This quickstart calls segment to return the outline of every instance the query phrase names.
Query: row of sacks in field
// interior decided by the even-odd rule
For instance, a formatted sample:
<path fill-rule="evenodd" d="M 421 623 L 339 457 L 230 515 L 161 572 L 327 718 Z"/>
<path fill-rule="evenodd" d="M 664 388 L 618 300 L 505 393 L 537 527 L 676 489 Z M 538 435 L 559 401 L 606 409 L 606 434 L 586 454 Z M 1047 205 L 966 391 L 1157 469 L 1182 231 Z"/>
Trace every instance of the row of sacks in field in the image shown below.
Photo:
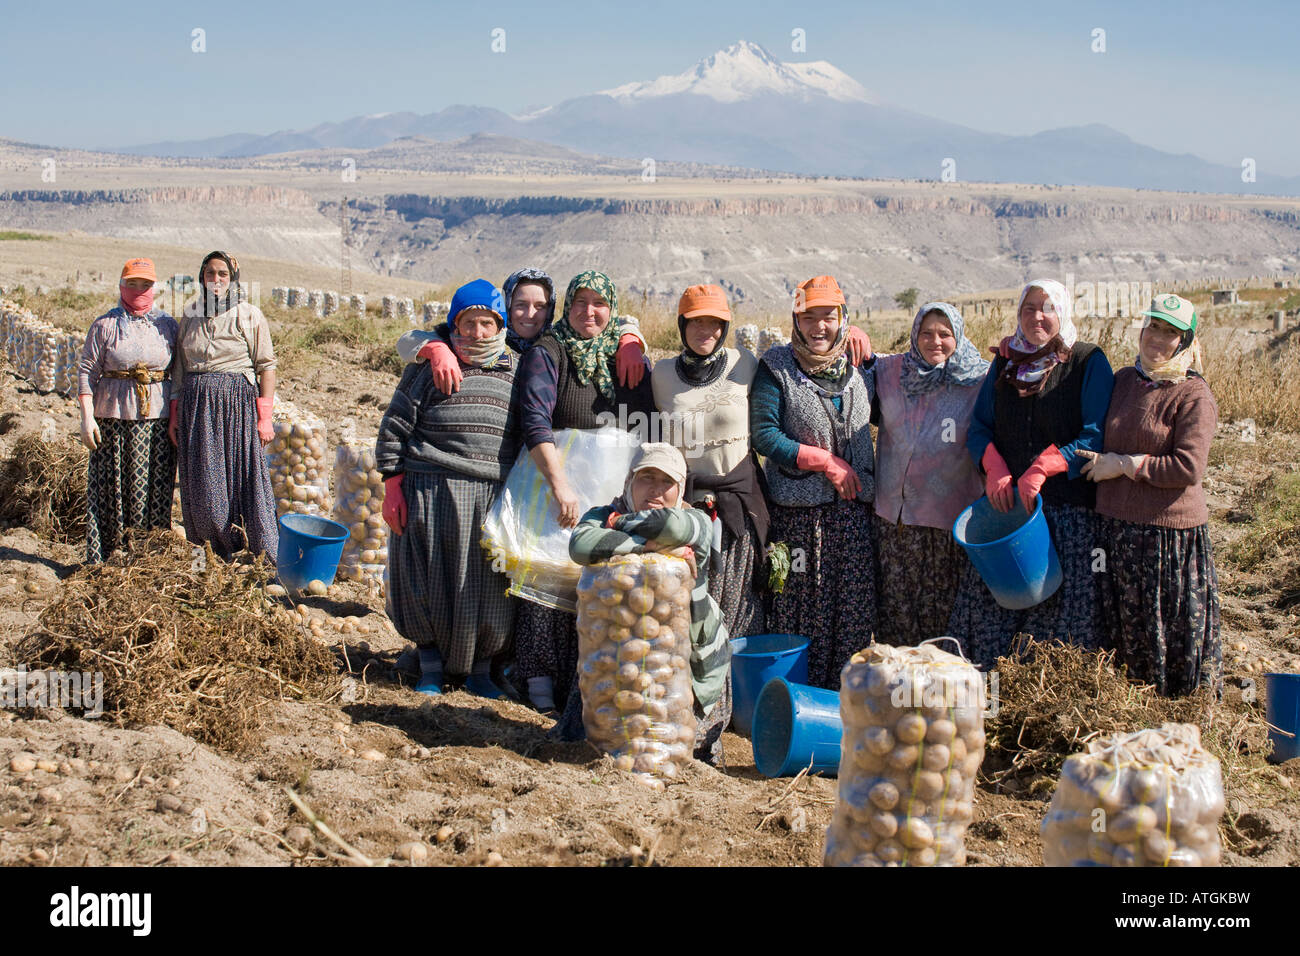
<path fill-rule="evenodd" d="M 64 330 L 42 320 L 34 314 L 10 301 L 2 301 L 0 305 L 0 339 L 7 359 L 19 375 L 31 382 L 38 392 L 71 395 L 76 393 L 80 359 L 85 337 L 83 333 Z"/>
<path fill-rule="evenodd" d="M 309 290 L 299 287 L 273 287 L 271 293 L 272 304 L 291 309 L 305 309 L 321 317 L 347 311 L 364 316 L 367 303 L 366 295 L 360 294 L 344 296 L 333 290 Z M 427 326 L 445 318 L 450 303 L 439 301 L 426 301 L 417 305 L 413 298 L 384 295 L 381 301 L 381 314 L 383 318 L 422 319 Z"/>

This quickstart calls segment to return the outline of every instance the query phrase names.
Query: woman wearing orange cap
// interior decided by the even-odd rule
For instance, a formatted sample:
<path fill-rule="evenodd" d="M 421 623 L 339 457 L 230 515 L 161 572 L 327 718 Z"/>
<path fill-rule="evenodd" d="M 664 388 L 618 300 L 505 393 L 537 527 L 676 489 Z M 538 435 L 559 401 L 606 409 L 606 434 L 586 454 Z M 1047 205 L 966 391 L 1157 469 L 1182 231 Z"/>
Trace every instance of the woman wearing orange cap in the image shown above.
<path fill-rule="evenodd" d="M 844 297 L 833 277 L 819 276 L 801 283 L 796 292 L 791 343 L 765 351 L 755 379 L 751 409 L 753 448 L 764 457 L 771 518 L 770 539 L 787 544 L 791 563 L 782 591 L 772 597 L 767 622 L 769 629 L 809 636 L 809 683 L 818 687 L 838 689 L 841 670 L 852 654 L 871 643 L 876 607 L 872 511 L 874 484 L 874 455 L 869 424 L 875 380 L 871 368 L 853 363 L 846 352 L 850 336 Z"/>
<path fill-rule="evenodd" d="M 688 470 L 686 500 L 710 513 L 716 524 L 709 592 L 720 608 L 729 634 L 737 638 L 765 631 L 764 602 L 754 586 L 755 568 L 761 566 L 768 531 L 769 517 L 757 463 L 750 444 L 749 397 L 759 362 L 750 351 L 723 347 L 732 318 L 724 291 L 717 285 L 689 286 L 678 302 L 678 327 L 683 348 L 679 355 L 657 361 L 651 375 L 661 439 L 674 445 L 684 455 Z"/>
<path fill-rule="evenodd" d="M 237 260 L 223 252 L 213 251 L 201 263 L 199 298 L 186 307 L 179 331 L 172 412 L 172 438 L 178 445 L 181 500 L 186 536 L 193 545 L 211 544 L 215 553 L 227 560 L 240 549 L 264 553 L 274 562 L 278 545 L 277 517 L 264 446 L 273 438 L 272 415 L 275 380 L 275 358 L 267 321 L 258 307 L 242 300 Z"/>
<path fill-rule="evenodd" d="M 78 395 L 81 411 L 81 439 L 90 451 L 87 480 L 87 561 L 98 564 L 122 544 L 126 528 L 170 529 L 176 454 L 167 437 L 171 383 L 169 379 L 178 329 L 176 319 L 154 306 L 155 269 L 150 259 L 129 259 L 121 273 L 118 305 L 92 323 L 85 339 L 80 366 Z"/>

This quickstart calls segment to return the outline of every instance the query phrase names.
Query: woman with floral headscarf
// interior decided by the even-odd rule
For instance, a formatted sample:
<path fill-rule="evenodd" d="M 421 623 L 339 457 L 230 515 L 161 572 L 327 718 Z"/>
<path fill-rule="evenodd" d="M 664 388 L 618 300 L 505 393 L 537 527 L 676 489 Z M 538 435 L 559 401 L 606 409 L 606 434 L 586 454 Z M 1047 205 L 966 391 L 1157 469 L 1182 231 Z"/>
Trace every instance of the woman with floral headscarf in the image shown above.
<path fill-rule="evenodd" d="M 520 354 L 532 347 L 552 324 L 555 302 L 554 286 L 550 275 L 538 268 L 527 267 L 510 274 L 502 288 L 508 318 L 507 341 L 510 347 Z M 460 367 L 449 346 L 445 328 L 434 330 L 413 330 L 401 336 L 396 345 L 399 356 L 407 363 L 429 361 L 437 384 L 447 395 L 457 390 L 461 381 Z M 620 383 L 635 389 L 644 373 L 646 342 L 639 329 L 638 320 L 633 316 L 618 316 L 618 345 L 616 360 Z"/>
<path fill-rule="evenodd" d="M 1033 513 L 1041 495 L 1044 515 L 1061 565 L 1062 582 L 1055 595 L 1026 611 L 1000 607 L 972 565 L 965 573 L 949 624 L 949 634 L 962 640 L 966 655 L 975 663 L 991 668 L 1009 650 L 1016 633 L 1028 633 L 1040 640 L 1060 639 L 1094 649 L 1102 644 L 1096 623 L 1093 568 L 1096 539 L 1095 488 L 1079 475 L 1087 460 L 1080 452 L 1101 450 L 1103 425 L 1115 375 L 1105 355 L 1096 345 L 1079 341 L 1067 292 L 1058 281 L 1037 279 L 1023 287 L 1017 306 L 1018 324 L 1004 355 L 996 355 L 977 398 L 966 442 L 972 460 L 983 467 L 985 492 L 993 507 L 1006 513 L 1016 506 Z"/>
<path fill-rule="evenodd" d="M 875 632 L 877 642 L 911 646 L 946 633 L 958 585 L 969 561 L 950 533 L 959 513 L 981 496 L 983 483 L 964 446 L 973 408 L 989 364 L 965 335 L 961 312 L 945 301 L 923 304 L 913 319 L 908 352 L 878 356 L 874 368 L 875 390 L 873 421 L 878 427 L 874 525 L 876 550 L 878 607 Z"/>
<path fill-rule="evenodd" d="M 1199 369 L 1198 315 L 1190 302 L 1176 295 L 1158 295 L 1146 313 L 1135 364 L 1117 371 L 1105 423 L 1104 452 L 1085 452 L 1084 476 L 1097 483 L 1096 503 L 1107 566 L 1097 577 L 1102 622 L 1131 678 L 1154 684 L 1161 695 L 1184 695 L 1204 685 L 1219 690 L 1222 654 L 1217 579 L 1208 530 L 1208 512 L 1202 481 L 1217 421 L 1217 403 Z"/>
<path fill-rule="evenodd" d="M 478 279 L 456 290 L 447 319 L 449 337 L 462 370 L 463 382 L 454 399 L 435 383 L 430 364 L 408 364 L 381 423 L 376 448 L 376 465 L 386 481 L 382 512 L 394 536 L 389 545 L 387 611 L 398 631 L 417 645 L 421 676 L 415 690 L 431 696 L 443 693 L 444 674 L 472 693 L 493 699 L 504 695 L 490 674 L 492 659 L 504 649 L 514 627 L 516 604 L 506 593 L 509 581 L 491 567 L 479 543 L 482 524 L 519 452 L 518 406 L 515 397 L 518 356 L 507 344 L 507 328 L 501 292 L 485 279 Z"/>
<path fill-rule="evenodd" d="M 819 276 L 801 283 L 796 293 L 791 344 L 767 349 L 756 374 L 751 401 L 751 432 L 754 449 L 764 457 L 771 521 L 769 538 L 788 547 L 789 566 L 782 590 L 771 598 L 767 621 L 769 630 L 803 635 L 809 638 L 808 682 L 814 686 L 838 690 L 841 670 L 852 654 L 871 643 L 876 608 L 874 547 L 871 517 L 874 486 L 874 455 L 869 424 L 874 388 L 874 370 L 854 364 L 846 352 L 849 336 L 844 297 L 833 277 Z"/>
<path fill-rule="evenodd" d="M 571 489 L 554 438 L 555 429 L 596 429 L 610 417 L 623 423 L 647 420 L 654 414 L 654 400 L 646 360 L 635 388 L 621 384 L 616 361 L 621 338 L 615 284 L 604 274 L 590 269 L 573 278 L 567 288 L 560 317 L 525 354 L 521 363 L 520 413 L 524 441 L 554 496 L 561 527 L 574 527 L 579 520 L 578 499 Z M 560 709 L 575 683 L 578 648 L 574 614 L 524 601 L 519 614 L 516 641 L 519 674 L 526 680 L 530 701 L 543 712 Z"/>
<path fill-rule="evenodd" d="M 199 297 L 184 310 L 178 334 L 171 403 L 171 435 L 177 445 L 182 512 L 187 539 L 194 545 L 211 544 L 214 553 L 228 560 L 239 549 L 264 553 L 274 562 L 278 544 L 277 515 L 264 446 L 274 437 L 272 422 L 276 364 L 268 324 L 259 307 L 242 300 L 237 260 L 216 250 L 204 258 L 199 275 Z"/>

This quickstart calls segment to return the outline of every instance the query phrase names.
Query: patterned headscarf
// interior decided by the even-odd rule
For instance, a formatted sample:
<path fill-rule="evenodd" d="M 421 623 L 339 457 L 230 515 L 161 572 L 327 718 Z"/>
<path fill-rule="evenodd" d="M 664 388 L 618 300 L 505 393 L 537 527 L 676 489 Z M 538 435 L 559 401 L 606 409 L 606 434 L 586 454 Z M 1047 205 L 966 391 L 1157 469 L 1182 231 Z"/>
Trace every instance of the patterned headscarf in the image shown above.
<path fill-rule="evenodd" d="M 1012 384 L 1023 398 L 1032 395 L 1042 389 L 1046 377 L 1056 365 L 1069 359 L 1073 347 L 1077 340 L 1077 331 L 1072 319 L 1072 305 L 1065 287 L 1055 280 L 1033 280 L 1023 288 L 1016 306 L 1016 330 L 1009 345 L 1010 357 L 999 379 L 999 384 Z M 1030 290 L 1036 288 L 1046 292 L 1059 320 L 1058 332 L 1050 341 L 1040 347 L 1029 344 L 1019 324 L 1020 311 Z"/>
<path fill-rule="evenodd" d="M 212 251 L 202 261 L 198 275 L 201 315 L 205 316 L 221 314 L 236 306 L 242 299 L 239 280 L 239 269 L 237 261 L 233 256 L 221 251 Z M 206 266 L 212 259 L 220 259 L 227 264 L 231 276 L 229 285 L 225 294 L 219 297 L 208 292 L 203 282 L 203 273 Z M 208 312 L 209 305 L 216 311 Z"/>
<path fill-rule="evenodd" d="M 1173 357 L 1158 365 L 1149 367 L 1144 363 L 1140 349 L 1134 364 L 1140 375 L 1153 382 L 1180 382 L 1187 378 L 1189 372 L 1201 373 L 1202 353 L 1200 340 L 1193 329 L 1187 329 Z M 1145 316 L 1142 329 L 1149 327 L 1154 319 L 1150 316 Z"/>
<path fill-rule="evenodd" d="M 981 357 L 976 347 L 965 335 L 963 318 L 957 308 L 945 302 L 930 302 L 921 306 L 913 321 L 910 339 L 910 348 L 903 358 L 901 376 L 903 389 L 908 396 L 924 394 L 942 385 L 950 383 L 959 386 L 971 386 L 980 383 L 986 375 L 990 363 Z M 919 333 L 925 317 L 932 312 L 939 312 L 945 317 L 957 341 L 956 351 L 941 365 L 931 365 L 922 357 L 918 344 Z"/>
<path fill-rule="evenodd" d="M 573 362 L 577 381 L 584 386 L 594 383 L 604 397 L 612 401 L 615 395 L 613 378 L 609 368 L 609 360 L 615 355 L 618 346 L 617 295 L 614 283 L 604 274 L 591 269 L 574 277 L 567 286 L 561 315 L 553 324 L 551 332 L 564 348 Z M 610 318 L 603 330 L 590 339 L 583 339 L 570 325 L 568 316 L 573 299 L 580 289 L 586 289 L 599 293 L 610 305 Z"/>
<path fill-rule="evenodd" d="M 796 313 L 792 312 L 793 333 L 791 339 L 792 350 L 797 362 L 804 372 L 811 377 L 829 382 L 837 382 L 843 377 L 848 365 L 846 350 L 849 325 L 844 307 L 838 305 L 839 328 L 829 351 L 823 354 L 814 353 L 799 327 Z"/>
<path fill-rule="evenodd" d="M 507 318 L 509 315 L 515 289 L 520 283 L 534 283 L 542 285 L 545 289 L 550 312 L 538 334 L 537 338 L 550 328 L 554 320 L 555 295 L 553 279 L 544 271 L 530 267 L 526 267 L 511 274 L 505 281 L 502 288 Z M 517 351 L 521 352 L 531 346 L 536 339 L 526 339 L 512 329 L 507 328 L 507 343 Z"/>

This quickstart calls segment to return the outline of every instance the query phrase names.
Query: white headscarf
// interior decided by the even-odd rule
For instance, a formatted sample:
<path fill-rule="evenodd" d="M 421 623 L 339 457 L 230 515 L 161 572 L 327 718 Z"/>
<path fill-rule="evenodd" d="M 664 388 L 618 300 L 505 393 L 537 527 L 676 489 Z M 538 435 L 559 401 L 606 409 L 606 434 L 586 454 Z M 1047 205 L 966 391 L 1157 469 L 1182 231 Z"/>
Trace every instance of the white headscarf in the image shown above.
<path fill-rule="evenodd" d="M 1079 337 L 1072 319 L 1072 304 L 1065 286 L 1054 280 L 1042 279 L 1029 282 L 1022 290 L 1016 306 L 1016 330 L 1009 344 L 1012 355 L 1004 375 L 1013 375 L 1016 382 L 1030 388 L 1043 379 L 1062 358 L 1062 352 L 1066 358 Z M 1044 346 L 1035 346 L 1028 342 L 1020 325 L 1020 313 L 1029 291 L 1036 288 L 1042 290 L 1053 305 L 1059 321 L 1059 328 L 1055 337 Z"/>

